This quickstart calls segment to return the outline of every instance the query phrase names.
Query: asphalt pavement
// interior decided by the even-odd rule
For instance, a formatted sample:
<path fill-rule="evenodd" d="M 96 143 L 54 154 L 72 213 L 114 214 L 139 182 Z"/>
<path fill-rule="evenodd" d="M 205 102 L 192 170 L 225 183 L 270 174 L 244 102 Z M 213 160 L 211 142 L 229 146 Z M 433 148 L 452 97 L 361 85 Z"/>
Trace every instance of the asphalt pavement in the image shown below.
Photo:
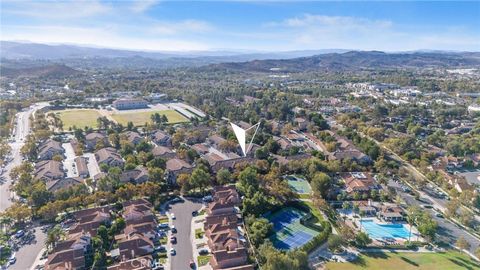
<path fill-rule="evenodd" d="M 465 230 L 449 220 L 445 218 L 438 217 L 434 214 L 438 213 L 432 208 L 423 208 L 423 210 L 427 211 L 433 218 L 437 223 L 438 225 L 437 235 L 438 239 L 447 243 L 454 245 L 460 236 L 463 236 L 470 245 L 469 251 L 472 253 L 480 246 L 480 240 L 467 232 Z M 414 196 L 403 191 L 399 184 L 393 181 L 389 181 L 389 186 L 394 188 L 404 201 L 408 205 L 425 205 L 425 201 L 434 206 L 433 207 L 438 209 L 438 205 L 433 201 L 429 197 L 421 196 L 421 201 L 416 200 Z"/>
<path fill-rule="evenodd" d="M 176 255 L 171 257 L 171 270 L 182 270 L 191 269 L 189 265 L 190 261 L 193 260 L 193 256 L 191 240 L 190 234 L 191 230 L 192 211 L 198 211 L 202 207 L 202 203 L 198 200 L 192 200 L 185 197 L 185 201 L 174 204 L 169 205 L 169 209 L 166 210 L 174 214 L 176 218 L 173 223 L 177 230 L 176 234 L 173 235 L 177 237 L 177 244 L 173 245 L 173 247 L 176 251 Z"/>

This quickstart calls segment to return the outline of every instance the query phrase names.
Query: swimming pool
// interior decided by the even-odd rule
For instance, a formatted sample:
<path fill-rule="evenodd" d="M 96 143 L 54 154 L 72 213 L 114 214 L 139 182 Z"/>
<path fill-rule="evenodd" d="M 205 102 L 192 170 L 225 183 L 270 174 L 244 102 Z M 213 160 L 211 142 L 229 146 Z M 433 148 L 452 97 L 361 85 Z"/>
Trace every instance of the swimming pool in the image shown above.
<path fill-rule="evenodd" d="M 368 233 L 370 237 L 374 239 L 397 238 L 408 239 L 409 235 L 409 230 L 402 224 L 380 224 L 376 223 L 372 220 L 362 220 L 361 223 L 364 230 Z M 413 237 L 413 232 L 412 235 Z"/>

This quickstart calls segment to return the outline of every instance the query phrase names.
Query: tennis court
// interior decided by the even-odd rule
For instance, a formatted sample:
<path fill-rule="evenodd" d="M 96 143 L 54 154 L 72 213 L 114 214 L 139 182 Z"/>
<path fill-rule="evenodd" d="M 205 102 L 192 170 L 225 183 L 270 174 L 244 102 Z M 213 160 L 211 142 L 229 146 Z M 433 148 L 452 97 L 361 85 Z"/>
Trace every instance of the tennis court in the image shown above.
<path fill-rule="evenodd" d="M 288 250 L 303 246 L 305 244 L 313 238 L 318 232 L 305 226 L 300 223 L 300 219 L 306 214 L 300 210 L 292 207 L 288 207 L 275 212 L 266 218 L 271 222 L 272 222 L 275 233 L 270 238 L 275 248 L 279 249 Z"/>
<path fill-rule="evenodd" d="M 305 179 L 292 175 L 288 175 L 285 177 L 287 180 L 289 185 L 293 190 L 299 194 L 310 194 L 311 192 L 311 188 L 309 184 Z"/>

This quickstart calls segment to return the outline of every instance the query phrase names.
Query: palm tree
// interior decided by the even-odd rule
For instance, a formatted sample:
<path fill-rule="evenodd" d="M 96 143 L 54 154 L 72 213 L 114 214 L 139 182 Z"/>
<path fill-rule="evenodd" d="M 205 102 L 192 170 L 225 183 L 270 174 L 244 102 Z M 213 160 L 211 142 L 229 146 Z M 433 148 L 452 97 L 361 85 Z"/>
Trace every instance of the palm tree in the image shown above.
<path fill-rule="evenodd" d="M 47 234 L 47 238 L 46 239 L 45 244 L 50 250 L 50 248 L 54 248 L 56 245 L 66 234 L 65 232 L 60 226 L 56 225 L 56 226 L 49 230 Z"/>

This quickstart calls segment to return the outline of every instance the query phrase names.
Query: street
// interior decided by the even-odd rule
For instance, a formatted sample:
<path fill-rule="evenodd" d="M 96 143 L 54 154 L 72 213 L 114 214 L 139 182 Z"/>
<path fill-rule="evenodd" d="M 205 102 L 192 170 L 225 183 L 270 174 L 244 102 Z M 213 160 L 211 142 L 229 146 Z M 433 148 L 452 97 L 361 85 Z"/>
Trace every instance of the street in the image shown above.
<path fill-rule="evenodd" d="M 437 237 L 441 240 L 450 244 L 454 245 L 460 236 L 464 237 L 470 245 L 469 251 L 472 253 L 480 246 L 480 241 L 478 238 L 474 237 L 463 229 L 459 227 L 448 219 L 435 216 L 436 213 L 434 209 L 423 208 L 423 210 L 427 211 L 433 218 L 437 223 L 439 227 L 437 231 Z M 417 205 L 419 206 L 426 203 L 419 201 L 417 201 L 414 196 L 403 191 L 399 184 L 391 180 L 390 179 L 388 185 L 396 190 L 397 194 L 404 200 L 407 205 Z M 429 197 L 422 195 L 421 197 L 422 201 L 426 201 L 433 205 L 433 207 L 438 209 L 438 205 L 433 202 Z"/>
<path fill-rule="evenodd" d="M 10 191 L 11 180 L 9 175 L 11 170 L 22 163 L 22 158 L 20 150 L 24 143 L 25 139 L 30 132 L 30 123 L 29 119 L 33 112 L 48 105 L 47 103 L 38 103 L 33 105 L 25 111 L 19 112 L 16 116 L 16 124 L 13 130 L 12 137 L 13 141 L 9 143 L 12 149 L 12 161 L 6 165 L 6 170 L 3 175 L 6 181 L 0 183 L 0 213 L 13 204 L 12 198 L 14 198 L 14 193 Z M 8 268 L 11 269 L 17 269 L 21 270 L 30 269 L 36 258 L 44 246 L 46 235 L 38 226 L 34 228 L 30 227 L 27 231 L 35 230 L 33 239 L 25 244 L 19 246 L 19 250 L 16 253 L 17 262 Z"/>
<path fill-rule="evenodd" d="M 169 205 L 170 209 L 167 209 L 169 212 L 174 214 L 177 219 L 172 222 L 176 228 L 178 232 L 174 234 L 177 238 L 177 244 L 173 245 L 173 247 L 177 252 L 175 256 L 171 256 L 171 270 L 184 269 L 190 269 L 189 263 L 193 258 L 191 239 L 190 235 L 191 229 L 192 211 L 198 211 L 202 207 L 202 203 L 192 200 L 186 197 L 184 202 Z"/>

